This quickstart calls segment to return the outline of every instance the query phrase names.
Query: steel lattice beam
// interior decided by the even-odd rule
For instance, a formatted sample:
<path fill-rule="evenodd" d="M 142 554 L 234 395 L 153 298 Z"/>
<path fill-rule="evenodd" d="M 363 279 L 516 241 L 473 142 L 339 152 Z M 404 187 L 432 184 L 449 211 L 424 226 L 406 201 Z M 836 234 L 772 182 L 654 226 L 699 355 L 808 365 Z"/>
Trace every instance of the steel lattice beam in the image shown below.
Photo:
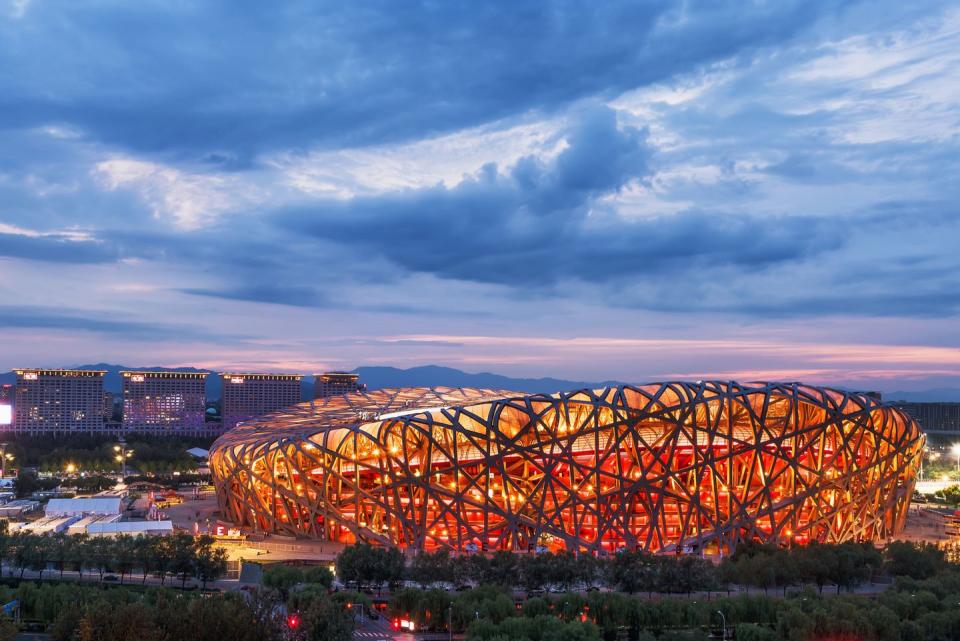
<path fill-rule="evenodd" d="M 532 549 L 537 546 L 587 550 L 638 547 L 660 552 L 729 551 L 742 539 L 782 542 L 884 540 L 902 530 L 925 440 L 916 422 L 902 412 L 871 397 L 799 384 L 708 382 L 671 382 L 532 396 L 500 390 L 420 388 L 362 392 L 299 405 L 238 426 L 213 444 L 210 461 L 221 509 L 232 521 L 257 530 L 347 542 L 366 540 L 422 549 Z"/>

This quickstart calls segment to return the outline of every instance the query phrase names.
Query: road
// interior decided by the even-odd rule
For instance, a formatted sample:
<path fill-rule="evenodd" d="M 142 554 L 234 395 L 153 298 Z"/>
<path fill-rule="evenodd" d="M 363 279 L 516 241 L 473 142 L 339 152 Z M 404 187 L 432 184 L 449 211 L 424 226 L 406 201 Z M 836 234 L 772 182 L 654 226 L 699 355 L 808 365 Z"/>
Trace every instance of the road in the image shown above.
<path fill-rule="evenodd" d="M 354 632 L 354 638 L 358 641 L 378 641 L 382 640 L 405 641 L 414 641 L 414 636 L 408 632 L 394 630 L 390 627 L 389 618 L 382 616 L 377 620 L 371 620 L 366 617 L 361 621 L 358 616 L 358 626 Z"/>

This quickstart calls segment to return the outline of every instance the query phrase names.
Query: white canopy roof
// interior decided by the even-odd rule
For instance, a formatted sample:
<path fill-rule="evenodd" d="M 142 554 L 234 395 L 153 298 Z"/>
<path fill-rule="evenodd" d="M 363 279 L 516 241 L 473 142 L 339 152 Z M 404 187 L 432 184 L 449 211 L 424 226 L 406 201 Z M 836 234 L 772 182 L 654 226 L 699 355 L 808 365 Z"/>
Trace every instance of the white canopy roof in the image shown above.
<path fill-rule="evenodd" d="M 92 498 L 53 498 L 47 504 L 45 510 L 46 516 L 63 515 L 61 516 L 74 515 L 100 514 L 104 515 L 121 513 L 121 497 L 94 497 Z"/>

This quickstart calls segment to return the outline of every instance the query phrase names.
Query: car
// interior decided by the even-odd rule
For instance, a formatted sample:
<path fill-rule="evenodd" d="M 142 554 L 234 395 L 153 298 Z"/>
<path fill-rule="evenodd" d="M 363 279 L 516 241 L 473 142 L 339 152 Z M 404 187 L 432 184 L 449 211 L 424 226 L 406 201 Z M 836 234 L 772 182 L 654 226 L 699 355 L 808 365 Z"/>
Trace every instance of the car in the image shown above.
<path fill-rule="evenodd" d="M 369 608 L 368 611 L 368 617 L 372 620 L 379 620 L 380 616 L 378 612 L 373 608 Z"/>
<path fill-rule="evenodd" d="M 108 581 L 112 582 L 120 580 L 119 579 L 116 575 L 108 574 L 103 577 L 103 581 Z"/>

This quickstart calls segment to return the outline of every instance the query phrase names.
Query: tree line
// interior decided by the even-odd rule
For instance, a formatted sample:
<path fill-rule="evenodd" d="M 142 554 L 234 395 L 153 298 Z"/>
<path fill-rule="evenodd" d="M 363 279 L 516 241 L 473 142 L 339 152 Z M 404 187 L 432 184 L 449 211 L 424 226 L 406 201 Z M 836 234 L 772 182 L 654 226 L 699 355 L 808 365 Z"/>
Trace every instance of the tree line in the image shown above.
<path fill-rule="evenodd" d="M 406 564 L 400 551 L 361 543 L 345 548 L 337 559 L 337 575 L 349 586 L 378 588 L 410 581 L 424 588 L 439 586 L 447 588 L 493 585 L 534 594 L 547 590 L 564 592 L 576 589 L 603 588 L 626 593 L 681 593 L 728 591 L 734 586 L 785 590 L 792 586 L 815 585 L 821 593 L 826 585 L 849 590 L 881 574 L 904 575 L 926 578 L 944 563 L 944 552 L 931 545 L 921 546 L 898 542 L 890 544 L 883 554 L 870 543 L 849 542 L 841 544 L 813 544 L 788 548 L 748 543 L 740 545 L 735 554 L 716 564 L 696 556 L 655 555 L 642 551 L 625 551 L 606 557 L 565 552 L 528 555 L 500 551 L 488 556 L 476 554 L 455 556 L 444 550 L 417 554 Z"/>
<path fill-rule="evenodd" d="M 650 599 L 618 592 L 561 593 L 524 599 L 517 608 L 515 596 L 500 586 L 485 586 L 454 594 L 440 589 L 405 588 L 393 594 L 390 606 L 392 615 L 412 618 L 421 630 L 445 632 L 449 621 L 455 634 L 465 631 L 467 641 L 704 641 L 711 635 L 718 639 L 724 627 L 735 632 L 737 641 L 813 641 L 819 639 L 871 641 L 954 641 L 960 638 L 960 568 L 942 561 L 929 576 L 919 579 L 906 574 L 895 575 L 892 587 L 871 597 L 854 594 L 822 595 L 812 585 L 786 597 L 756 593 L 693 599 L 672 597 Z M 891 564 L 890 571 L 904 571 L 908 568 Z"/>
<path fill-rule="evenodd" d="M 129 576 L 138 575 L 142 584 L 151 575 L 158 577 L 163 586 L 170 577 L 179 579 L 183 588 L 189 579 L 194 578 L 201 582 L 203 588 L 226 573 L 226 551 L 214 545 L 215 539 L 207 535 L 196 537 L 183 533 L 176 533 L 169 536 L 120 535 L 115 537 L 91 537 L 85 534 L 69 535 L 61 533 L 41 535 L 22 532 L 0 534 L 0 559 L 10 575 L 22 578 L 27 570 L 38 573 L 40 579 L 52 575 L 62 578 L 65 572 L 94 572 L 101 582 L 107 573 L 117 573 L 121 585 Z"/>
<path fill-rule="evenodd" d="M 117 438 L 110 435 L 22 436 L 13 437 L 8 443 L 5 451 L 14 455 L 13 466 L 20 468 L 35 468 L 41 472 L 55 474 L 64 472 L 71 463 L 77 471 L 91 473 L 115 473 L 120 471 L 120 464 L 115 460 L 116 454 L 113 449 Z M 213 438 L 172 437 L 140 434 L 126 435 L 128 447 L 135 452 L 128 466 L 146 473 L 192 472 L 196 469 L 196 461 L 186 450 L 192 447 L 209 448 Z"/>

